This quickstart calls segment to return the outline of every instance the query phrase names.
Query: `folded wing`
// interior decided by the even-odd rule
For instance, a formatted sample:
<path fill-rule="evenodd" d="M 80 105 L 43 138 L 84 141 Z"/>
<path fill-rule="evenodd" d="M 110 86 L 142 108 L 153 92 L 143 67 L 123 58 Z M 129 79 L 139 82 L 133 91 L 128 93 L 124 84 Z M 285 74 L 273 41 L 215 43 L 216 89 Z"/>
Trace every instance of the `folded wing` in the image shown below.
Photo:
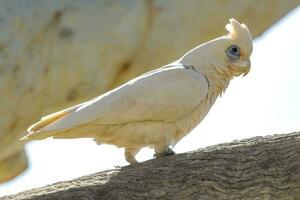
<path fill-rule="evenodd" d="M 208 91 L 208 84 L 206 79 L 202 74 L 191 69 L 187 69 L 182 66 L 164 67 L 147 73 L 132 80 L 119 87 L 96 98 L 84 103 L 42 118 L 39 122 L 35 124 L 28 129 L 29 134 L 39 134 L 39 132 L 58 131 L 76 127 L 85 123 L 94 122 L 100 125 L 112 125 L 146 121 L 159 121 L 172 122 L 180 119 L 187 115 L 191 111 L 204 99 Z"/>

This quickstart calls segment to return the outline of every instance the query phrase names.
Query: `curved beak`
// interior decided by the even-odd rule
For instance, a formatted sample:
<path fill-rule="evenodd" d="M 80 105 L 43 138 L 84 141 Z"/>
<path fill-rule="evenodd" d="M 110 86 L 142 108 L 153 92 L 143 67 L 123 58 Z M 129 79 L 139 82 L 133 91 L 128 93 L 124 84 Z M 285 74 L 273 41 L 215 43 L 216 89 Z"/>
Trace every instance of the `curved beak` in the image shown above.
<path fill-rule="evenodd" d="M 243 76 L 245 76 L 250 72 L 251 66 L 251 62 L 249 58 L 245 60 L 244 61 L 246 66 L 245 67 L 245 73 L 244 71 Z"/>
<path fill-rule="evenodd" d="M 244 58 L 246 59 L 235 60 L 237 61 L 231 62 L 234 64 L 230 66 L 230 67 L 235 76 L 238 76 L 243 74 L 243 76 L 246 76 L 249 72 L 251 68 L 251 62 L 249 58 Z"/>

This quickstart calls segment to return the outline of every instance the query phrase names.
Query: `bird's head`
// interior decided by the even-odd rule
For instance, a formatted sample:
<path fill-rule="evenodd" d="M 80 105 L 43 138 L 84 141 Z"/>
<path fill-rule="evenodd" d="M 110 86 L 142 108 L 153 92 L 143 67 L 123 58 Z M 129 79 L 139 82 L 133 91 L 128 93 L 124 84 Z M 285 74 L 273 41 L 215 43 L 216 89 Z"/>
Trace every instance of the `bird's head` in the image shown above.
<path fill-rule="evenodd" d="M 224 50 L 223 55 L 223 60 L 227 65 L 227 67 L 231 69 L 233 75 L 237 76 L 242 74 L 246 75 L 250 70 L 251 64 L 250 57 L 252 53 L 253 46 L 252 43 L 252 39 L 249 30 L 245 24 L 240 24 L 236 19 L 230 19 L 230 23 L 226 25 L 226 28 L 229 32 L 229 34 L 221 38 L 219 42 L 223 49 Z"/>
<path fill-rule="evenodd" d="M 199 46 L 189 52 L 183 57 L 181 61 L 186 64 L 196 65 L 195 67 L 209 66 L 215 68 L 217 71 L 229 73 L 234 76 L 238 76 L 242 74 L 246 75 L 250 70 L 251 65 L 250 58 L 253 48 L 251 35 L 246 25 L 245 24 L 241 24 L 236 20 L 232 18 L 225 28 L 230 32 L 227 35 L 220 37 Z"/>

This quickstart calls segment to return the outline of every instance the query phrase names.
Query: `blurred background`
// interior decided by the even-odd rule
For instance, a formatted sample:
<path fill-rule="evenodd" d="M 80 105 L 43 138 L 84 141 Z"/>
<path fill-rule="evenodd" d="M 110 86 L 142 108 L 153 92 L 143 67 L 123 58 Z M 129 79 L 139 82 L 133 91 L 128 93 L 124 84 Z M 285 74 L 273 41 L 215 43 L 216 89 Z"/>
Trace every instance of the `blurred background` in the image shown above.
<path fill-rule="evenodd" d="M 246 24 L 255 39 L 251 72 L 245 77 L 234 79 L 223 96 L 219 98 L 203 122 L 173 148 L 178 153 L 189 151 L 219 143 L 255 136 L 300 131 L 300 14 L 300 0 L 230 1 L 213 0 L 201 1 L 192 0 L 186 1 L 124 0 L 104 1 L 88 0 L 23 0 L 1 0 L 0 5 L 0 125 L 0 196 L 11 194 L 63 180 L 67 180 L 114 167 L 127 165 L 123 155 L 123 150 L 109 145 L 98 146 L 89 139 L 65 140 L 47 140 L 25 144 L 19 140 L 25 133 L 27 127 L 42 116 L 89 99 L 99 95 L 142 73 L 169 63 L 177 59 L 190 49 L 213 38 L 226 34 L 225 25 L 231 16 Z M 153 151 L 144 148 L 137 156 L 139 162 L 153 158 Z"/>

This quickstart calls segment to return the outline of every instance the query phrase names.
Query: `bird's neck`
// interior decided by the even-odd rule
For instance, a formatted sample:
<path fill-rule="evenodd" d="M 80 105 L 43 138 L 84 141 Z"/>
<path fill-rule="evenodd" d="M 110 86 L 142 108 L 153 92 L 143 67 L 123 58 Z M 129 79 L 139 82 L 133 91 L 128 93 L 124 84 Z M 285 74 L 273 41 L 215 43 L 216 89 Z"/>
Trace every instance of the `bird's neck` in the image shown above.
<path fill-rule="evenodd" d="M 220 95 L 225 91 L 229 84 L 229 82 L 233 77 L 232 71 L 226 66 L 226 63 L 217 60 L 223 60 L 221 59 L 215 58 L 214 54 L 211 53 L 215 47 L 216 43 L 213 41 L 208 43 L 201 45 L 193 49 L 187 53 L 181 58 L 177 61 L 184 65 L 192 66 L 199 72 L 206 77 L 209 82 L 209 94 L 212 98 L 214 96 L 216 97 Z"/>
<path fill-rule="evenodd" d="M 216 98 L 224 93 L 228 86 L 230 81 L 233 77 L 230 71 L 225 70 L 212 66 L 211 65 L 209 69 L 203 69 L 200 67 L 198 67 L 200 73 L 201 73 L 205 76 L 206 76 L 209 82 L 209 86 L 208 97 L 213 99 Z"/>
<path fill-rule="evenodd" d="M 194 65 L 190 63 L 181 62 L 182 64 L 195 67 L 193 68 L 200 73 L 205 76 L 209 83 L 209 85 L 208 98 L 213 99 L 219 96 L 221 96 L 228 86 L 230 81 L 233 77 L 233 75 L 231 71 L 227 67 L 221 66 L 220 67 L 218 63 L 204 63 L 200 65 Z"/>

